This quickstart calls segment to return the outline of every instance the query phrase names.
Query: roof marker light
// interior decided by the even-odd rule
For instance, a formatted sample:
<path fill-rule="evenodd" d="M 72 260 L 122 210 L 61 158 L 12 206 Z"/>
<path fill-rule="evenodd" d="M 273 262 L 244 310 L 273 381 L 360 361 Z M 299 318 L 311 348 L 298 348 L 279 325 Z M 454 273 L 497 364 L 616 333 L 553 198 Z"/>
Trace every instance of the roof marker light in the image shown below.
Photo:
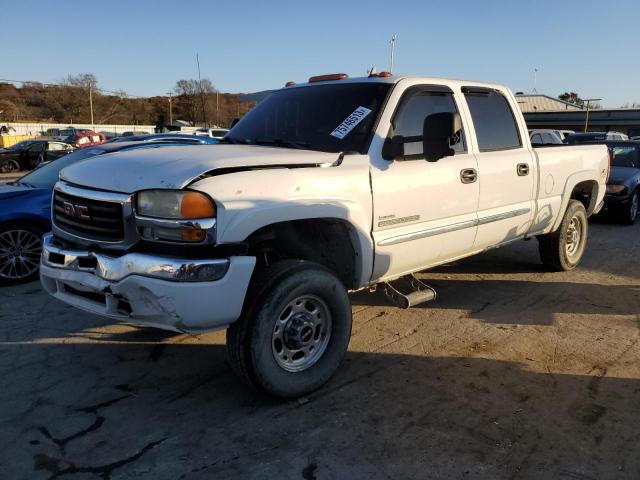
<path fill-rule="evenodd" d="M 286 81 L 285 87 L 290 87 L 296 85 L 296 83 L 292 81 L 288 81 L 287 83 Z"/>
<path fill-rule="evenodd" d="M 340 80 L 348 78 L 348 75 L 344 73 L 339 73 L 335 74 L 331 74 L 315 76 L 309 78 L 309 83 L 327 81 Z"/>

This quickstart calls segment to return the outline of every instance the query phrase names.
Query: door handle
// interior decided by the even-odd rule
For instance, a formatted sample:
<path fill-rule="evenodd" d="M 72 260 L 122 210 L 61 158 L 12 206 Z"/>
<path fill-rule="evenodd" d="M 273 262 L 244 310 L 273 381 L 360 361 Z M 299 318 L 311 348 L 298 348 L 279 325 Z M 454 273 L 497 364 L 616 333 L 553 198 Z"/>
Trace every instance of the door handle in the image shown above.
<path fill-rule="evenodd" d="M 518 176 L 527 176 L 529 173 L 529 165 L 525 163 L 521 163 L 517 165 L 517 172 Z"/>
<path fill-rule="evenodd" d="M 461 181 L 463 184 L 467 184 L 474 183 L 477 179 L 478 175 L 476 170 L 471 168 L 467 169 L 465 169 L 461 170 L 460 175 Z"/>

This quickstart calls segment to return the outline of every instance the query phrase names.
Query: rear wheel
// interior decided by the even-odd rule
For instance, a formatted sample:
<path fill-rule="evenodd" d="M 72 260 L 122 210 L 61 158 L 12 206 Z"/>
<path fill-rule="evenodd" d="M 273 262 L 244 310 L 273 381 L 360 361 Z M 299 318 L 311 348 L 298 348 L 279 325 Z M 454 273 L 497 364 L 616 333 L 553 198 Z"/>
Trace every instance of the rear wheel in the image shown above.
<path fill-rule="evenodd" d="M 0 166 L 0 173 L 9 173 L 18 172 L 20 169 L 19 163 L 14 160 L 5 160 L 7 161 L 1 163 Z"/>
<path fill-rule="evenodd" d="M 630 225 L 634 224 L 637 218 L 639 209 L 640 199 L 640 192 L 636 190 L 631 197 L 629 204 L 621 213 L 621 219 L 622 223 L 626 225 Z"/>
<path fill-rule="evenodd" d="M 539 251 L 543 264 L 552 271 L 568 271 L 574 269 L 579 263 L 584 253 L 586 246 L 588 230 L 588 224 L 586 212 L 584 205 L 580 202 L 576 200 L 570 200 L 566 211 L 563 217 L 560 227 L 554 232 L 544 235 L 538 236 L 539 246 Z"/>
<path fill-rule="evenodd" d="M 227 347 L 231 366 L 237 374 L 259 389 L 271 395 L 282 398 L 293 398 L 310 393 L 328 381 L 337 369 L 347 349 L 351 332 L 351 306 L 346 290 L 338 278 L 331 272 L 318 264 L 297 260 L 286 260 L 267 267 L 255 275 L 247 297 L 247 305 L 242 317 L 227 329 Z"/>
<path fill-rule="evenodd" d="M 31 226 L 16 224 L 9 224 L 0 227 L 0 285 L 11 285 L 28 282 L 37 278 L 39 269 L 40 256 L 42 248 L 41 238 L 42 232 L 38 229 Z"/>

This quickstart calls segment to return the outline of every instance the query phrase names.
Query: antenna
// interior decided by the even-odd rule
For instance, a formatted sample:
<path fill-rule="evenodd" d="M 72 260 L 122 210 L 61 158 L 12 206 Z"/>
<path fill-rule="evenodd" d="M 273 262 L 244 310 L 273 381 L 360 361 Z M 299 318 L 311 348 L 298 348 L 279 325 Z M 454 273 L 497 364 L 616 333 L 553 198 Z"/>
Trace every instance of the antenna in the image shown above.
<path fill-rule="evenodd" d="M 538 67 L 534 68 L 534 85 L 533 92 L 531 93 L 537 94 L 537 75 L 538 69 L 536 68 Z"/>
<path fill-rule="evenodd" d="M 390 42 L 390 72 L 393 73 L 394 65 L 394 56 L 395 46 L 397 38 L 397 34 L 394 34 L 391 39 Z"/>

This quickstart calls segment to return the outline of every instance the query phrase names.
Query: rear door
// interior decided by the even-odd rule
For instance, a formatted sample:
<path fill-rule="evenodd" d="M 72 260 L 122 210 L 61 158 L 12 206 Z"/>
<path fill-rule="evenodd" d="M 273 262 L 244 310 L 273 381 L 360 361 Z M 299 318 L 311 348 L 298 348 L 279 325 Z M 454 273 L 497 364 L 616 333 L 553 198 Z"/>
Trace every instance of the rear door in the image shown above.
<path fill-rule="evenodd" d="M 477 148 L 476 156 L 478 167 L 478 176 L 480 189 L 478 213 L 478 231 L 474 245 L 475 249 L 481 249 L 512 240 L 526 233 L 530 227 L 534 206 L 534 195 L 535 159 L 524 137 L 527 129 L 520 125 L 514 112 L 517 107 L 507 94 L 496 89 L 471 87 L 462 88 L 473 122 Z"/>
<path fill-rule="evenodd" d="M 382 158 L 380 147 L 384 139 L 399 135 L 406 137 L 421 137 L 425 117 L 433 113 L 458 111 L 459 100 L 448 86 L 441 85 L 415 85 L 399 92 L 397 86 L 388 103 L 397 107 L 390 117 L 387 111 L 380 121 L 378 142 L 374 141 L 370 152 L 372 164 L 371 175 L 373 194 L 373 236 L 376 252 L 373 278 L 378 279 L 394 277 L 467 254 L 471 250 L 476 232 L 476 213 L 479 192 L 478 183 L 473 177 L 477 170 L 476 158 L 468 149 L 465 138 L 466 131 L 464 123 L 460 137 L 453 140 L 451 146 L 456 154 L 434 162 L 427 162 L 423 154 L 421 141 L 405 144 L 405 156 L 390 161 Z M 463 179 L 463 172 L 470 173 Z"/>

